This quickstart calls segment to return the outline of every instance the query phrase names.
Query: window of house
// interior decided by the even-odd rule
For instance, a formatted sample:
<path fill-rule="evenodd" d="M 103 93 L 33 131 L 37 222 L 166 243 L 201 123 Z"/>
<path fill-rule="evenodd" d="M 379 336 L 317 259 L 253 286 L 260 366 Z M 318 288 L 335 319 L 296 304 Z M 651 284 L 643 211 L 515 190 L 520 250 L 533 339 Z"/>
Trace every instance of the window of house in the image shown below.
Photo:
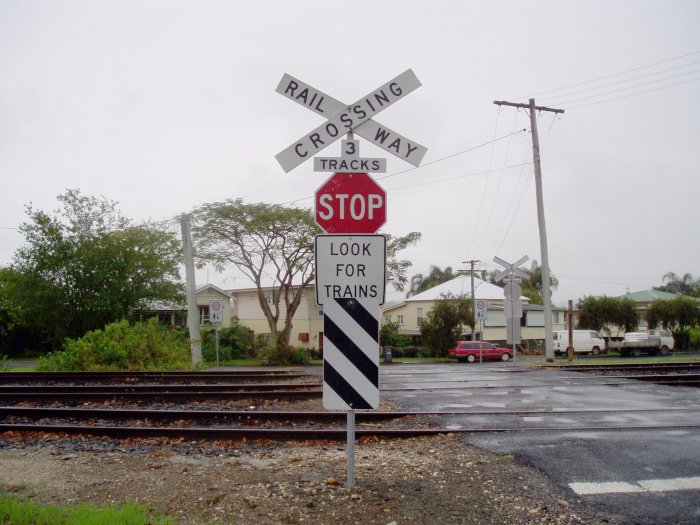
<path fill-rule="evenodd" d="M 318 317 L 323 317 L 324 313 L 323 308 L 318 308 Z"/>
<path fill-rule="evenodd" d="M 397 321 L 399 325 L 403 325 L 404 323 L 404 316 L 402 315 L 397 315 Z"/>
<path fill-rule="evenodd" d="M 385 321 L 389 323 L 391 322 L 391 314 L 386 314 L 385 317 Z"/>
<path fill-rule="evenodd" d="M 526 314 L 527 322 L 527 326 L 534 327 L 543 327 L 545 324 L 544 316 L 544 312 L 536 311 L 528 311 Z"/>
<path fill-rule="evenodd" d="M 417 325 L 420 326 L 423 321 L 423 309 L 424 308 L 420 307 L 418 308 L 417 309 Z"/>
<path fill-rule="evenodd" d="M 199 323 L 200 325 L 204 325 L 205 323 L 210 321 L 209 307 L 210 306 L 206 305 L 204 306 L 200 306 L 198 307 L 199 311 Z"/>
<path fill-rule="evenodd" d="M 484 326 L 489 327 L 506 327 L 506 319 L 505 315 L 503 311 L 489 311 L 488 317 L 484 322 Z"/>

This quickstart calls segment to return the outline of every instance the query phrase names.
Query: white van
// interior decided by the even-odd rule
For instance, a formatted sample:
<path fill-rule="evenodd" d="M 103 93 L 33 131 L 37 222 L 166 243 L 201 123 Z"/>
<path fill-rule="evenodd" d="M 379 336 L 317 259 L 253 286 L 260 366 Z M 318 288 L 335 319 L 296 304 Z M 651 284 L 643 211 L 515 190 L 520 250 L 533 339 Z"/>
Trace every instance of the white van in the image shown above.
<path fill-rule="evenodd" d="M 573 347 L 575 353 L 590 353 L 597 355 L 606 350 L 606 345 L 605 341 L 597 331 L 589 330 L 573 330 Z M 569 343 L 569 331 L 553 331 L 553 348 L 555 354 L 566 354 Z"/>

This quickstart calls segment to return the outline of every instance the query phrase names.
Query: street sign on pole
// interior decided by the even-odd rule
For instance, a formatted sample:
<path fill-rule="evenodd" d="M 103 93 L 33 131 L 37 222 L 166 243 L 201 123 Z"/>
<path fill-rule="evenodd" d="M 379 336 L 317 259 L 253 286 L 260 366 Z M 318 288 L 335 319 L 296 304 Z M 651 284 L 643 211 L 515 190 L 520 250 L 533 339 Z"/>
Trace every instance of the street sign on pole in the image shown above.
<path fill-rule="evenodd" d="M 475 318 L 474 316 L 475 321 L 483 320 L 487 320 L 487 311 L 488 305 L 485 300 L 477 300 L 475 303 Z"/>
<path fill-rule="evenodd" d="M 349 132 L 354 132 L 388 152 L 418 167 L 428 149 L 379 124 L 371 118 L 422 85 L 410 68 L 393 79 L 352 104 L 346 105 L 286 74 L 282 78 L 276 90 L 280 94 L 326 117 L 328 120 L 293 143 L 275 156 L 283 170 L 287 173 Z"/>
<path fill-rule="evenodd" d="M 350 173 L 340 172 L 331 176 L 315 193 L 315 222 L 327 233 L 375 233 L 386 221 L 386 192 L 375 180 L 366 173 Z"/>
<path fill-rule="evenodd" d="M 223 321 L 223 305 L 221 301 L 217 300 L 213 300 L 209 302 L 209 319 L 212 324 L 221 324 Z"/>

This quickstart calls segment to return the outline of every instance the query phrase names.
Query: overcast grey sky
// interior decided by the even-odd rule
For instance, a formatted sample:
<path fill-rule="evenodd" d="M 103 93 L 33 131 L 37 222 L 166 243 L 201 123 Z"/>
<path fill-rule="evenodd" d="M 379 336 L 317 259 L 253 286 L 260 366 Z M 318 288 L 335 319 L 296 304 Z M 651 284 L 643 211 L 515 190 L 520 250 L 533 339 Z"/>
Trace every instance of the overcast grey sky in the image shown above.
<path fill-rule="evenodd" d="M 137 221 L 172 217 L 203 203 L 239 197 L 248 202 L 289 203 L 312 207 L 312 194 L 328 175 L 314 172 L 311 160 L 286 175 L 273 157 L 324 119 L 274 92 L 285 72 L 348 104 L 411 67 L 423 86 L 377 116 L 377 120 L 429 149 L 419 170 L 392 156 L 385 175 L 375 175 L 388 193 L 388 221 L 382 231 L 398 235 L 422 231 L 421 245 L 404 253 L 415 263 L 410 273 L 427 272 L 430 264 L 465 268 L 461 261 L 478 258 L 492 270 L 494 254 L 511 262 L 524 255 L 540 260 L 530 136 L 528 115 L 522 110 L 495 107 L 493 100 L 524 102 L 534 95 L 538 104 L 565 109 L 565 115 L 539 114 L 545 205 L 551 268 L 561 285 L 554 295 L 556 305 L 589 294 L 617 295 L 658 285 L 665 272 L 700 274 L 698 146 L 700 142 L 700 1 L 473 2 L 469 1 L 305 1 L 289 2 L 0 0 L 0 265 L 8 264 L 22 239 L 15 229 L 25 218 L 26 203 L 51 211 L 57 207 L 56 196 L 68 187 L 117 200 L 126 216 Z M 209 281 L 229 288 L 244 284 L 232 274 L 213 275 Z M 391 157 L 362 140 L 361 154 L 368 157 Z M 323 156 L 338 156 L 338 144 L 323 150 Z"/>

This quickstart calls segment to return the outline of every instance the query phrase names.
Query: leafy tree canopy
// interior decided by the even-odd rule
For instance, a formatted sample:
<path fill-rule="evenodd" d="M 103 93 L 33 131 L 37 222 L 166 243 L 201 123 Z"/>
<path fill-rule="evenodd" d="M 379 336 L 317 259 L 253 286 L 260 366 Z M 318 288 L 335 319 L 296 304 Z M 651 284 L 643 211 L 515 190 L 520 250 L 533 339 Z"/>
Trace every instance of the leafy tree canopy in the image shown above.
<path fill-rule="evenodd" d="M 662 278 L 663 285 L 653 288 L 656 290 L 685 295 L 693 297 L 700 297 L 700 278 L 694 279 L 690 273 L 686 273 L 681 276 L 678 275 L 673 272 L 667 272 Z"/>
<path fill-rule="evenodd" d="M 407 297 L 410 297 L 434 287 L 438 285 L 454 279 L 457 275 L 449 265 L 443 269 L 435 265 L 431 265 L 429 269 L 429 273 L 426 275 L 420 273 L 416 274 L 411 278 L 410 287 L 407 293 Z"/>
<path fill-rule="evenodd" d="M 456 297 L 450 294 L 443 294 L 433 305 L 426 315 L 420 327 L 422 341 L 430 350 L 433 356 L 440 357 L 446 356 L 448 350 L 454 342 L 460 339 L 466 326 L 473 326 L 472 300 L 464 294 Z"/>
<path fill-rule="evenodd" d="M 193 234 L 197 256 L 200 261 L 215 264 L 220 271 L 227 264 L 232 264 L 255 284 L 257 290 L 258 302 L 267 320 L 273 340 L 280 353 L 286 352 L 292 327 L 292 319 L 301 301 L 304 287 L 314 279 L 314 236 L 321 233 L 310 210 L 263 203 L 247 204 L 240 199 L 202 205 L 193 212 Z M 407 282 L 406 272 L 411 262 L 398 259 L 399 252 L 420 240 L 420 234 L 415 232 L 402 237 L 387 235 L 387 264 L 389 277 L 398 290 Z M 271 290 L 271 298 L 266 295 L 266 290 Z"/>
<path fill-rule="evenodd" d="M 638 319 L 635 302 L 626 297 L 620 298 L 604 296 L 586 296 L 577 303 L 578 314 L 577 327 L 583 329 L 590 329 L 598 331 L 604 330 L 612 334 L 613 329 L 617 329 L 617 335 L 620 335 L 620 331 L 631 331 L 637 329 Z"/>
<path fill-rule="evenodd" d="M 79 190 L 69 190 L 57 197 L 63 208 L 50 213 L 27 206 L 28 221 L 19 228 L 26 242 L 15 254 L 11 271 L 3 275 L 3 295 L 5 304 L 9 304 L 17 323 L 25 327 L 49 348 L 58 350 L 66 337 L 79 337 L 89 331 L 101 328 L 108 323 L 119 320 L 151 300 L 180 301 L 183 290 L 178 276 L 181 253 L 180 241 L 172 234 L 161 231 L 150 225 L 135 226 L 118 211 L 116 202 L 82 195 Z"/>

